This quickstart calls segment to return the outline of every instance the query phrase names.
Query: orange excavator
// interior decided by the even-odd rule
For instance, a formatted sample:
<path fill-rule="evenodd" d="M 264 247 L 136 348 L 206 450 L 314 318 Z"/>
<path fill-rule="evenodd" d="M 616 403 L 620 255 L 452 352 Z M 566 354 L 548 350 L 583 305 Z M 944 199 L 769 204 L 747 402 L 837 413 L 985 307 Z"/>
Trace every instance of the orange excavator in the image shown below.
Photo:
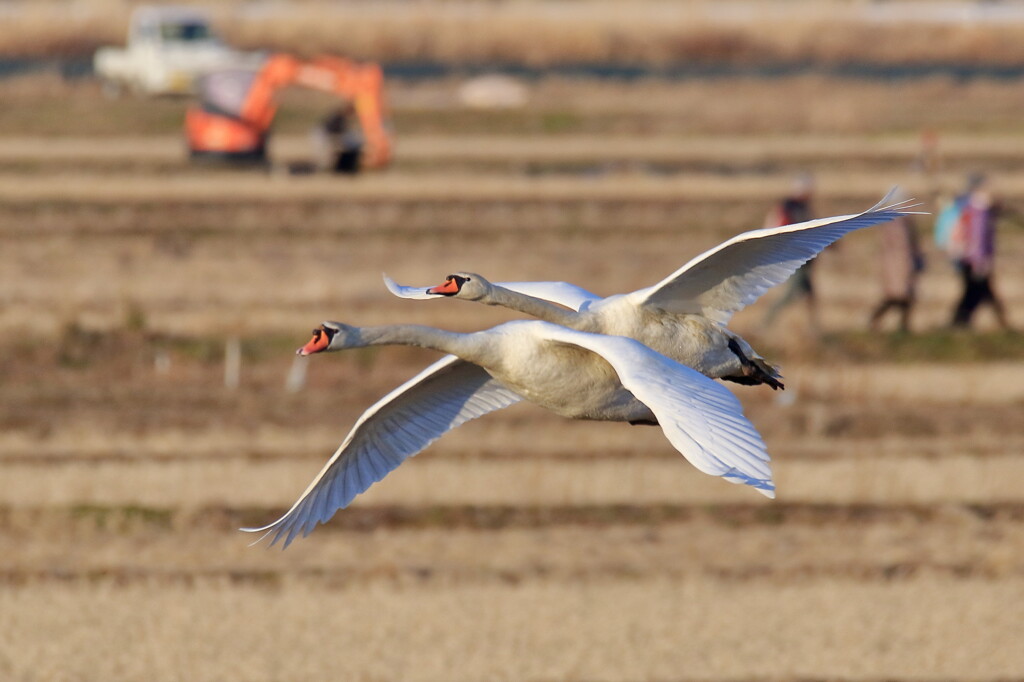
<path fill-rule="evenodd" d="M 192 159 L 212 158 L 233 161 L 266 163 L 266 146 L 277 107 L 274 97 L 277 90 L 294 85 L 334 94 L 349 102 L 348 106 L 338 111 L 323 127 L 321 136 L 330 153 L 329 169 L 339 173 L 386 167 L 391 159 L 391 141 L 385 123 L 387 111 L 383 90 L 383 74 L 378 64 L 360 63 L 334 56 L 321 56 L 307 61 L 287 54 L 274 54 L 257 71 L 229 70 L 209 73 L 199 80 L 198 87 L 200 101 L 187 109 L 185 121 L 186 140 Z M 349 113 L 357 117 L 363 138 L 355 143 L 346 123 Z"/>

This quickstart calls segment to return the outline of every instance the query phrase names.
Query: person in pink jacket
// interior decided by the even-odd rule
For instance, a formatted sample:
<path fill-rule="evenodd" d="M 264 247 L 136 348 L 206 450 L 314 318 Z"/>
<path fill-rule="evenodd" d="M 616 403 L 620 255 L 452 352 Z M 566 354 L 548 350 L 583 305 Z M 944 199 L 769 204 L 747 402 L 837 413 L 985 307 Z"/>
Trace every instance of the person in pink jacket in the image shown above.
<path fill-rule="evenodd" d="M 915 224 L 910 216 L 905 216 L 878 227 L 882 249 L 880 261 L 883 291 L 883 298 L 873 309 L 870 319 L 870 328 L 876 332 L 881 326 L 882 321 L 888 311 L 897 310 L 899 317 L 899 330 L 905 333 L 910 331 L 911 312 L 915 301 L 915 291 L 919 274 L 924 268 L 924 258 L 920 246 Z"/>

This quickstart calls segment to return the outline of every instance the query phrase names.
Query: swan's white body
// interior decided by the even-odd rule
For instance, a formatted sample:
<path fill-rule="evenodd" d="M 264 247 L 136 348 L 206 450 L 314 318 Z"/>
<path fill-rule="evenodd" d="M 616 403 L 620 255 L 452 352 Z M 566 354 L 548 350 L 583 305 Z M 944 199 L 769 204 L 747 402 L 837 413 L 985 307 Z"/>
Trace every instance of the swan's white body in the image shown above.
<path fill-rule="evenodd" d="M 634 338 L 657 351 L 712 378 L 724 378 L 745 383 L 766 383 L 781 388 L 778 371 L 766 362 L 743 339 L 725 327 L 733 314 L 756 300 L 771 287 L 782 282 L 830 244 L 851 231 L 892 220 L 907 214 L 908 202 L 891 203 L 895 188 L 877 205 L 864 213 L 809 221 L 781 227 L 760 229 L 743 233 L 693 259 L 657 284 L 631 293 L 602 298 L 570 283 L 560 282 L 521 282 L 492 284 L 473 272 L 450 275 L 445 285 L 429 288 L 400 286 L 385 275 L 385 282 L 391 292 L 403 298 L 424 299 L 448 296 L 502 306 L 581 331 Z"/>
<path fill-rule="evenodd" d="M 567 417 L 578 419 L 657 423 L 675 447 L 702 472 L 752 486 L 769 497 L 775 497 L 765 445 L 732 393 L 719 384 L 629 338 L 584 333 L 541 321 L 516 321 L 466 335 L 413 325 L 360 328 L 326 322 L 301 352 L 306 353 L 374 345 L 416 345 L 452 353 L 390 393 L 366 411 L 314 481 L 286 514 L 267 527 L 244 530 L 263 531 L 288 545 L 297 533 L 307 534 L 404 461 L 456 426 L 524 399 Z"/>

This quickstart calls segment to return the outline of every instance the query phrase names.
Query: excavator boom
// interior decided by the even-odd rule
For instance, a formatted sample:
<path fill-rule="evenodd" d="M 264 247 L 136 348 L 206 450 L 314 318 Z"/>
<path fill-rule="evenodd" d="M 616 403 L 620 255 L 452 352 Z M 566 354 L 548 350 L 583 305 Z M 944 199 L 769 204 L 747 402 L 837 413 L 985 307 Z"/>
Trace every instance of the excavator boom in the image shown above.
<path fill-rule="evenodd" d="M 384 122 L 388 115 L 383 88 L 383 73 L 378 64 L 357 62 L 335 56 L 321 56 L 307 61 L 287 54 L 277 54 L 270 57 L 256 74 L 241 72 L 211 74 L 200 85 L 202 102 L 190 108 L 186 114 L 186 136 L 192 155 L 216 155 L 228 157 L 264 157 L 267 138 L 277 110 L 275 96 L 278 91 L 289 86 L 297 86 L 329 93 L 350 102 L 365 139 L 360 165 L 364 169 L 384 168 L 391 160 L 391 141 Z"/>

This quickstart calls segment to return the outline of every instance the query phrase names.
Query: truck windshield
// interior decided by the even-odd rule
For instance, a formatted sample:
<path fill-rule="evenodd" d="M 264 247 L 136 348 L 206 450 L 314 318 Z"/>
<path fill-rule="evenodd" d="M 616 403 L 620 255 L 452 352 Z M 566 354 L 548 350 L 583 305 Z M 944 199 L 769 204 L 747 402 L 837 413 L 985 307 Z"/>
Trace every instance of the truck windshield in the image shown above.
<path fill-rule="evenodd" d="M 206 41 L 214 39 L 208 25 L 196 22 L 198 23 L 168 23 L 162 24 L 160 28 L 161 34 L 161 38 L 166 41 L 196 42 L 201 41 Z"/>

